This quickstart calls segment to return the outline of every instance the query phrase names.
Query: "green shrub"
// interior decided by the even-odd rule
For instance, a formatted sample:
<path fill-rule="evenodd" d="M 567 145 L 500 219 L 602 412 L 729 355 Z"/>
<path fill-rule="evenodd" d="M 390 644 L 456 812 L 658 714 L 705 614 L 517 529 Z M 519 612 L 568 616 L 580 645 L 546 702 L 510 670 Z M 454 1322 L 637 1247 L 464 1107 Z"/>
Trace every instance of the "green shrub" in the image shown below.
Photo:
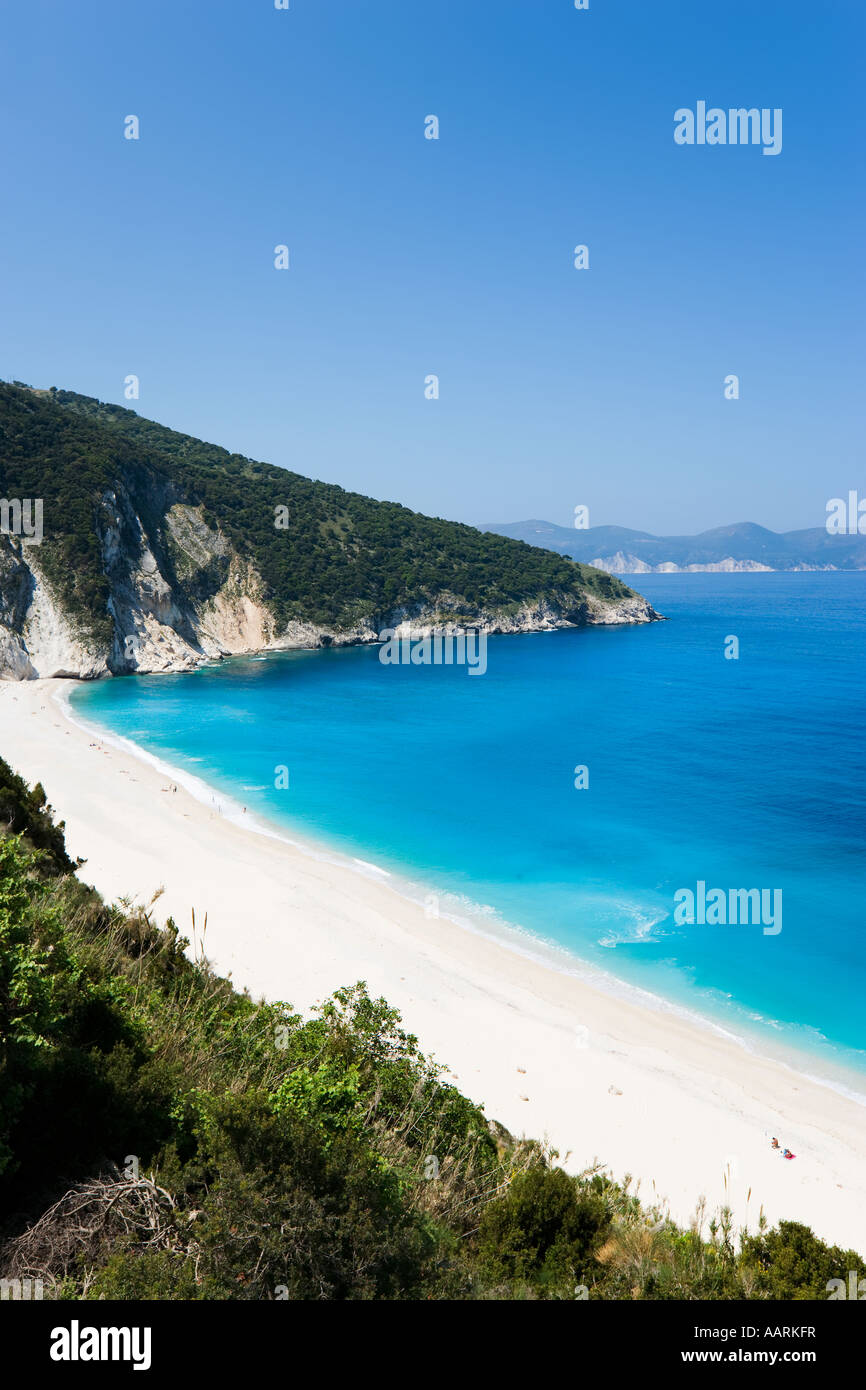
<path fill-rule="evenodd" d="M 836 1246 L 829 1247 L 815 1236 L 809 1227 L 797 1222 L 782 1221 L 776 1229 L 745 1240 L 743 1251 L 743 1264 L 758 1271 L 759 1286 L 770 1298 L 787 1300 L 828 1299 L 828 1281 L 842 1279 L 847 1291 L 849 1272 L 855 1272 L 858 1280 L 866 1275 L 863 1260 L 853 1251 L 844 1251 Z"/>
<path fill-rule="evenodd" d="M 609 1214 L 601 1197 L 581 1194 L 574 1179 L 560 1169 L 539 1166 L 518 1174 L 511 1183 L 506 1193 L 489 1204 L 482 1217 L 478 1241 L 479 1252 L 485 1269 L 495 1279 L 529 1280 L 540 1277 L 543 1283 L 578 1277 L 591 1260 L 609 1224 Z"/>

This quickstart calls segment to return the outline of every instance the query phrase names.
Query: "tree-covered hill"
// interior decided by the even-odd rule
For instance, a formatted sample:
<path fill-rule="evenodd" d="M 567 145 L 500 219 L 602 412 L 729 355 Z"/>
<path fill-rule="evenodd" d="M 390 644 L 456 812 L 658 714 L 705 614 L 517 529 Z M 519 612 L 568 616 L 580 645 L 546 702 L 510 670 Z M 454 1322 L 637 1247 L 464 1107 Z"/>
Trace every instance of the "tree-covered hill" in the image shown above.
<path fill-rule="evenodd" d="M 474 605 L 496 606 L 529 600 L 543 592 L 587 590 L 607 598 L 623 598 L 630 592 L 622 582 L 586 565 L 565 563 L 541 548 L 506 541 L 463 524 L 424 516 L 396 503 L 377 501 L 266 463 L 260 463 L 174 431 L 127 410 L 67 391 L 56 391 L 51 402 L 109 430 L 135 447 L 138 455 L 164 467 L 177 483 L 191 488 L 203 502 L 212 522 L 221 526 L 240 550 L 250 552 L 286 616 L 298 616 L 300 603 L 323 620 L 336 621 L 360 601 L 377 613 L 449 590 Z M 289 506 L 288 536 L 274 527 L 275 507 Z"/>
<path fill-rule="evenodd" d="M 90 641 L 114 647 L 111 669 L 132 669 L 122 650 L 150 618 L 166 625 L 193 649 L 207 623 L 208 604 L 220 603 L 224 622 L 226 601 L 244 593 L 273 626 L 274 639 L 293 621 L 351 633 L 364 624 L 368 637 L 399 612 L 492 618 L 542 608 L 551 622 L 645 621 L 656 615 L 616 578 L 535 547 L 357 494 L 237 455 L 166 428 L 125 409 L 62 390 L 41 391 L 0 383 L 0 496 L 43 499 L 45 537 L 39 546 L 20 547 L 20 555 L 51 587 Z M 9 627 L 26 607 L 26 593 L 15 599 L 15 574 L 7 555 L 8 576 L 1 583 Z M 147 576 L 156 571 L 158 594 Z"/>

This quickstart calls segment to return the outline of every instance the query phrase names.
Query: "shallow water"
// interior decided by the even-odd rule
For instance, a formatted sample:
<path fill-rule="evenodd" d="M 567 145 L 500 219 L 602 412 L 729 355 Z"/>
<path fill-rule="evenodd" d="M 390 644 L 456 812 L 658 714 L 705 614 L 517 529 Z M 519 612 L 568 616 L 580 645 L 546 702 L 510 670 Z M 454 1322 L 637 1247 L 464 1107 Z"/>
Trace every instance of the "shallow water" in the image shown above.
<path fill-rule="evenodd" d="M 411 880 L 442 912 L 489 925 L 503 919 L 572 951 L 582 960 L 706 1015 L 741 1034 L 805 1048 L 824 1065 L 840 1061 L 866 1073 L 863 840 L 866 826 L 866 750 L 862 734 L 866 574 L 701 574 L 636 577 L 636 584 L 670 620 L 649 626 L 490 638 L 484 676 L 470 676 L 464 667 L 382 665 L 375 647 L 236 660 L 187 675 L 126 678 L 80 686 L 72 697 L 78 712 L 210 782 L 271 821 Z M 709 887 L 781 890 L 781 931 L 765 925 L 677 925 L 674 894 L 704 881 Z M 726 638 L 739 638 L 739 660 L 725 659 Z M 575 767 L 587 767 L 589 787 L 575 789 Z"/>

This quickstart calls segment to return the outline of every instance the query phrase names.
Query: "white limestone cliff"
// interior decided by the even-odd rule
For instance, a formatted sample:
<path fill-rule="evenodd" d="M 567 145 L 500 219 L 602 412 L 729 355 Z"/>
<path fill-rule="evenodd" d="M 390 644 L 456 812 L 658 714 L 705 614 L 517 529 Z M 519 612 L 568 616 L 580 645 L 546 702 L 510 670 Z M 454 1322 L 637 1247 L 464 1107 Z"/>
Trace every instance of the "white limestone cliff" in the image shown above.
<path fill-rule="evenodd" d="M 263 581 L 250 561 L 236 552 L 222 533 L 207 524 L 200 509 L 177 501 L 166 507 L 158 534 L 151 536 L 128 496 L 118 489 L 101 498 L 97 529 L 110 596 L 107 604 L 114 636 L 100 640 L 59 598 L 40 563 L 39 547 L 0 535 L 0 679 L 19 680 L 58 676 L 91 679 L 111 674 L 185 671 L 227 656 L 272 651 L 377 642 L 382 632 L 408 620 L 417 631 L 471 626 L 493 634 L 540 631 L 569 626 L 652 622 L 659 616 L 640 595 L 607 600 L 595 595 L 552 594 L 533 602 L 497 608 L 474 607 L 446 592 L 410 611 L 403 608 L 339 628 L 298 620 L 280 626 L 264 595 Z"/>

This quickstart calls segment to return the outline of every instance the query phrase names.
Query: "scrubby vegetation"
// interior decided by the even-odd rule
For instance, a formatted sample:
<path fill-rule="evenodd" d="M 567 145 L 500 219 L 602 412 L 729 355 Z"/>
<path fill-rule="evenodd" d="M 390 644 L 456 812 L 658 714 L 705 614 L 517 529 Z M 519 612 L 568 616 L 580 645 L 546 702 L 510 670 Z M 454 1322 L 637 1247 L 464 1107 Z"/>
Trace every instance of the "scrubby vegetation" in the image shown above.
<path fill-rule="evenodd" d="M 828 1247 L 804 1227 L 790 1222 L 734 1243 L 727 1215 L 680 1230 L 601 1170 L 570 1176 L 536 1143 L 515 1140 L 454 1088 L 402 1028 L 398 1015 L 359 984 L 341 991 L 306 1020 L 285 1004 L 255 1002 L 212 972 L 199 947 L 192 960 L 174 924 L 158 929 L 150 912 L 108 905 L 78 881 L 39 788 L 33 793 L 0 762 L 0 1089 L 0 1278 L 43 1279 L 46 1297 L 77 1299 L 654 1299 L 825 1298 L 828 1279 L 864 1275 L 864 1263 L 854 1252 Z"/>
<path fill-rule="evenodd" d="M 164 527 L 165 511 L 177 502 L 202 509 L 202 517 L 254 565 L 265 586 L 263 595 L 281 624 L 293 618 L 345 627 L 450 593 L 468 606 L 505 609 L 543 597 L 575 606 L 588 593 L 612 600 L 631 593 L 617 578 L 535 547 L 452 522 L 423 516 L 395 503 L 382 502 L 229 452 L 139 417 L 135 412 L 63 390 L 37 391 L 0 382 L 0 496 L 44 498 L 45 536 L 37 558 L 47 577 L 82 624 L 100 640 L 110 639 L 109 587 L 103 571 L 99 532 L 106 525 L 102 502 L 123 487 L 143 522 L 163 573 L 173 576 L 171 546 Z M 276 507 L 289 507 L 287 529 L 274 527 Z M 226 577 L 218 568 L 209 578 L 214 591 Z"/>

